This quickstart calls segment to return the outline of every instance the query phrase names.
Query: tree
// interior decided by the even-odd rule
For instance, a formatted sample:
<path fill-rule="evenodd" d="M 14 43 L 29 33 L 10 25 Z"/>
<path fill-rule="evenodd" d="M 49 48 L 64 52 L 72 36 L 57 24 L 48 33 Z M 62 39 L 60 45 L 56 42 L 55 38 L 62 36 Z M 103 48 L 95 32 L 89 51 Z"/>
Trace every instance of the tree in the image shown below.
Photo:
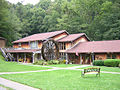
<path fill-rule="evenodd" d="M 1 7 L 0 12 L 0 36 L 1 36 L 7 39 L 7 44 L 8 46 L 12 44 L 11 43 L 12 41 L 17 39 L 21 37 L 20 36 L 19 32 L 21 29 L 19 18 L 18 19 L 12 7 L 11 8 L 11 4 L 3 0 L 1 0 L 0 3 L 0 9 Z"/>
<path fill-rule="evenodd" d="M 107 40 L 120 39 L 120 1 L 118 0 L 53 0 L 55 1 L 47 0 L 40 0 L 38 4 L 34 5 L 29 4 L 25 5 L 21 3 L 13 4 L 9 3 L 4 0 L 1 0 L 0 3 L 0 36 L 7 38 L 8 40 L 9 46 L 13 40 L 17 40 L 19 38 L 24 37 L 37 33 L 52 31 L 61 30 L 65 29 L 66 30 L 70 33 L 82 33 L 82 32 L 86 33 L 91 40 Z"/>

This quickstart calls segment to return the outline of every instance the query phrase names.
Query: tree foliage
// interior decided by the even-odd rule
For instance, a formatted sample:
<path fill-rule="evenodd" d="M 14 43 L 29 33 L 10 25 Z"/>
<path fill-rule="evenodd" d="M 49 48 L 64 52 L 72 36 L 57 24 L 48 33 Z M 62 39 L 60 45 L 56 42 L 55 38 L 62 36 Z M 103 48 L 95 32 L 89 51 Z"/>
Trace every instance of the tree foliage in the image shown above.
<path fill-rule="evenodd" d="M 0 36 L 5 37 L 8 41 L 8 45 L 12 45 L 11 44 L 10 42 L 26 36 L 31 35 L 37 33 L 52 31 L 61 30 L 65 29 L 66 30 L 70 33 L 82 33 L 82 32 L 86 33 L 91 40 L 109 40 L 120 39 L 120 1 L 118 0 L 53 0 L 55 1 L 47 0 L 40 0 L 38 4 L 34 5 L 29 4 L 25 5 L 21 4 L 23 3 L 12 4 L 3 0 L 1 0 L 0 3 Z"/>

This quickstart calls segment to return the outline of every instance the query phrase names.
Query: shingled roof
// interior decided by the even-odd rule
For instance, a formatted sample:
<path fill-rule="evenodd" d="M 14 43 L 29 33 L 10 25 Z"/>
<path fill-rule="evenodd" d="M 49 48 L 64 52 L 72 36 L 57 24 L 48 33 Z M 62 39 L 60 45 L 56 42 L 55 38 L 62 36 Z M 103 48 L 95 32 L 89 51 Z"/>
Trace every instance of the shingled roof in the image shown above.
<path fill-rule="evenodd" d="M 108 41 L 99 41 L 85 42 L 81 42 L 77 45 L 70 49 L 65 52 L 69 53 L 77 53 L 75 52 L 80 53 L 107 53 L 120 52 L 120 40 L 112 40 Z"/>
<path fill-rule="evenodd" d="M 89 41 L 89 39 L 86 35 L 85 33 L 81 33 L 77 34 L 71 34 L 65 37 L 63 37 L 63 38 L 58 40 L 58 42 L 71 42 L 83 36 L 85 36 Z"/>
<path fill-rule="evenodd" d="M 40 49 L 22 49 L 20 50 L 7 50 L 7 52 L 12 53 L 32 53 L 38 51 Z"/>
<path fill-rule="evenodd" d="M 1 37 L 0 38 L 2 40 L 7 40 L 5 38 Z"/>
<path fill-rule="evenodd" d="M 55 36 L 65 32 L 68 34 L 69 33 L 65 30 L 61 30 L 61 31 L 50 32 L 44 33 L 35 34 L 24 38 L 18 40 L 13 42 L 13 43 L 26 42 L 31 41 L 44 40 Z"/>

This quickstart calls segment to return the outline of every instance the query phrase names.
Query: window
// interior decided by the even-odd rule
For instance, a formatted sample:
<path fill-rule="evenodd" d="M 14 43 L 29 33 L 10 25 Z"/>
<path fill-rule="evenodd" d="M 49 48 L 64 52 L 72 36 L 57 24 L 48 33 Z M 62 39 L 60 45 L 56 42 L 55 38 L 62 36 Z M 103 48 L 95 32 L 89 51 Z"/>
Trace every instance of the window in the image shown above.
<path fill-rule="evenodd" d="M 107 59 L 111 59 L 111 54 L 107 54 Z"/>
<path fill-rule="evenodd" d="M 112 59 L 116 59 L 116 54 L 112 54 Z"/>
<path fill-rule="evenodd" d="M 21 43 L 19 43 L 18 46 L 21 47 Z"/>
<path fill-rule="evenodd" d="M 107 54 L 107 59 L 116 59 L 116 54 Z"/>
<path fill-rule="evenodd" d="M 60 59 L 66 59 L 66 54 L 64 53 L 60 53 Z"/>
<path fill-rule="evenodd" d="M 30 42 L 30 45 L 31 49 L 34 49 L 38 47 L 38 44 L 35 40 L 34 42 Z"/>
<path fill-rule="evenodd" d="M 65 43 L 59 43 L 59 49 L 62 50 L 66 50 L 66 46 Z"/>

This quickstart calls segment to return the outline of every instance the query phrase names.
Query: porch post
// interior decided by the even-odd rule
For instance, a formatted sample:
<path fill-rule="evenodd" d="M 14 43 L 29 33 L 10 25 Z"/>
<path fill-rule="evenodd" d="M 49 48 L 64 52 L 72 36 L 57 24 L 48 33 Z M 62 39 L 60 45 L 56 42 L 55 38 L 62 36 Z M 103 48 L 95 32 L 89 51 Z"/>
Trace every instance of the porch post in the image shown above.
<path fill-rule="evenodd" d="M 90 59 L 90 63 L 88 64 L 91 64 L 92 60 L 92 53 L 89 54 Z"/>
<path fill-rule="evenodd" d="M 24 62 L 26 62 L 26 53 L 24 53 Z"/>
<path fill-rule="evenodd" d="M 19 59 L 18 61 L 19 57 L 19 54 L 17 52 L 17 62 L 19 62 Z"/>
<path fill-rule="evenodd" d="M 80 54 L 80 64 L 82 64 L 82 54 Z"/>
<path fill-rule="evenodd" d="M 33 64 L 35 62 L 34 58 L 35 54 L 34 52 L 32 55 Z"/>
<path fill-rule="evenodd" d="M 66 52 L 66 64 L 68 64 L 68 54 Z"/>
<path fill-rule="evenodd" d="M 93 62 L 95 58 L 94 57 L 94 53 L 92 53 L 92 62 Z"/>
<path fill-rule="evenodd" d="M 40 52 L 41 57 L 41 61 L 43 59 L 42 54 Z"/>
<path fill-rule="evenodd" d="M 29 43 L 29 50 L 31 48 L 30 44 L 30 40 Z"/>

